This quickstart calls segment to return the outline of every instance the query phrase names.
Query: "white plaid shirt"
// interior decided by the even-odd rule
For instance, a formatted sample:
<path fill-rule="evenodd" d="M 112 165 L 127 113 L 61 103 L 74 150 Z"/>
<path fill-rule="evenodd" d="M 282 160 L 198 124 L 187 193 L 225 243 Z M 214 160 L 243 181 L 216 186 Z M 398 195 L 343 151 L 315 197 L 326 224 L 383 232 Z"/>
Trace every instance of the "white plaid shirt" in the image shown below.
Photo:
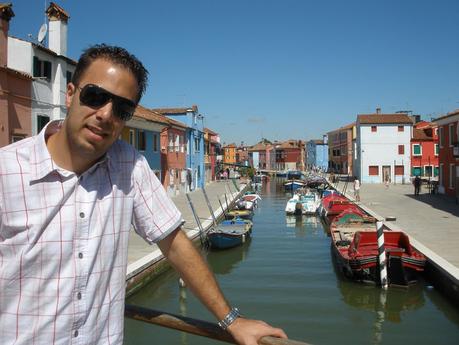
<path fill-rule="evenodd" d="M 56 166 L 52 160 L 46 146 L 45 136 L 60 129 L 61 122 L 52 122 L 38 135 L 0 149 L 0 344 L 123 344 L 123 324 L 128 241 L 129 230 L 132 223 L 138 233 L 150 243 L 156 242 L 166 236 L 182 224 L 182 216 L 167 195 L 145 159 L 129 145 L 121 141 L 115 142 L 104 158 L 80 176 Z"/>

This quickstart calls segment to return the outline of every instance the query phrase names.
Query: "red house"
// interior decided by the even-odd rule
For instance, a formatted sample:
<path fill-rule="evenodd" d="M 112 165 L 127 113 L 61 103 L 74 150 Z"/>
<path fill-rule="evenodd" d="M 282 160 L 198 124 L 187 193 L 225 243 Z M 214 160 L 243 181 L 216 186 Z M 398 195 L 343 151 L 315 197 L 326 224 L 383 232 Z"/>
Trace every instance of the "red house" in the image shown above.
<path fill-rule="evenodd" d="M 435 122 L 438 126 L 439 156 L 439 183 L 438 192 L 446 194 L 458 198 L 459 198 L 459 109 L 456 110 L 442 117 L 436 119 Z"/>
<path fill-rule="evenodd" d="M 275 143 L 276 160 L 276 170 L 305 170 L 305 146 L 303 140 L 288 140 L 282 143 Z"/>
<path fill-rule="evenodd" d="M 437 124 L 424 121 L 420 121 L 413 126 L 413 135 L 411 141 L 411 176 L 418 176 L 426 178 L 438 177 L 439 171 L 439 157 L 438 134 L 437 135 L 438 128 Z"/>

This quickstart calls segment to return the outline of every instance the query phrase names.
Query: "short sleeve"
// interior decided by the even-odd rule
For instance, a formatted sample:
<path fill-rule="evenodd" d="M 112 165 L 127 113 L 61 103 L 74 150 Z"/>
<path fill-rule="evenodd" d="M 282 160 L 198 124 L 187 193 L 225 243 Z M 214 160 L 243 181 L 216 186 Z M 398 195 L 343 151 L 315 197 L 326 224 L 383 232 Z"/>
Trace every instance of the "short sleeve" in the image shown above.
<path fill-rule="evenodd" d="M 164 188 L 154 173 L 150 168 L 148 163 L 144 157 L 140 155 L 140 157 L 136 162 L 133 175 L 134 181 L 134 199 L 133 224 L 136 232 L 150 244 L 157 242 L 164 238 L 184 223 L 180 212 L 167 194 Z"/>

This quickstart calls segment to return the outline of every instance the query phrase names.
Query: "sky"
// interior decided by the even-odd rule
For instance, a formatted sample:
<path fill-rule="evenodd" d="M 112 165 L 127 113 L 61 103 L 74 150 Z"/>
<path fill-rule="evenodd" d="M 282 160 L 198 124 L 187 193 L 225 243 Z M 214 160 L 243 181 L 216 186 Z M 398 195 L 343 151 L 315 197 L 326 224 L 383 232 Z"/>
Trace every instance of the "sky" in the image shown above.
<path fill-rule="evenodd" d="M 150 73 L 149 87 L 140 104 L 149 108 L 190 106 L 196 104 L 205 119 L 204 125 L 220 134 L 222 143 L 254 144 L 261 140 L 318 139 L 328 132 L 355 121 L 357 114 L 374 113 L 379 106 L 384 114 L 408 109 L 427 121 L 459 108 L 459 1 L 455 0 L 315 0 L 129 0 L 55 0 L 56 4 L 64 8 L 70 16 L 68 24 L 68 56 L 76 61 L 84 48 L 97 43 L 107 43 L 125 47 L 142 61 Z M 46 0 L 12 0 L 15 16 L 10 23 L 10 35 L 25 39 L 36 36 L 45 19 Z"/>

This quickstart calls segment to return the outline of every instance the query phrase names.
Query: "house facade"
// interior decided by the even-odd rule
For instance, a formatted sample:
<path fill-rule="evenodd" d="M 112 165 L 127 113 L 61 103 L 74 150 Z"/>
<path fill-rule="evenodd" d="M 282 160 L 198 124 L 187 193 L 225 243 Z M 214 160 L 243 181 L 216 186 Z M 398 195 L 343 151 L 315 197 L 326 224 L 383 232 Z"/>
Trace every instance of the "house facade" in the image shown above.
<path fill-rule="evenodd" d="M 8 67 L 8 37 L 10 20 L 14 15 L 11 4 L 0 4 L 0 121 L 1 125 L 0 138 L 0 147 L 7 145 L 31 135 L 31 113 L 32 101 L 31 103 L 32 78 L 31 74 Z"/>
<path fill-rule="evenodd" d="M 353 171 L 353 135 L 355 126 L 355 122 L 335 130 L 327 133 L 328 141 L 328 150 L 329 170 L 341 174 L 347 174 L 351 175 Z"/>
<path fill-rule="evenodd" d="M 32 108 L 31 125 L 31 132 L 27 135 L 35 135 L 51 120 L 63 119 L 66 115 L 65 97 L 66 93 L 67 83 L 70 82 L 76 66 L 76 62 L 66 56 L 67 52 L 67 25 L 69 17 L 68 13 L 55 3 L 51 2 L 46 12 L 49 22 L 48 48 L 41 45 L 23 40 L 13 37 L 8 37 L 8 67 L 20 71 L 24 72 L 33 76 L 33 81 L 31 87 L 31 104 Z"/>
<path fill-rule="evenodd" d="M 291 139 L 281 143 L 277 143 L 273 144 L 275 149 L 276 161 L 276 170 L 280 171 L 283 170 L 299 170 L 303 171 L 305 168 L 305 146 L 303 140 L 295 140 Z"/>
<path fill-rule="evenodd" d="M 186 135 L 187 148 L 186 153 L 186 166 L 189 171 L 187 179 L 189 183 L 188 186 L 191 191 L 203 187 L 205 182 L 204 151 L 204 136 L 203 115 L 199 113 L 197 105 L 193 105 L 192 107 L 178 108 L 171 108 L 151 109 L 156 112 L 183 123 L 187 126 Z"/>
<path fill-rule="evenodd" d="M 356 127 L 356 132 L 355 175 L 360 179 L 362 183 L 382 183 L 386 181 L 397 183 L 408 183 L 410 180 L 410 145 L 412 134 L 413 123 L 410 117 L 406 114 L 382 114 L 378 111 L 374 114 L 363 114 L 357 116 Z"/>
<path fill-rule="evenodd" d="M 439 157 L 439 181 L 438 192 L 455 197 L 459 200 L 459 109 L 458 109 L 442 117 L 438 118 L 433 121 L 438 125 Z"/>
<path fill-rule="evenodd" d="M 328 167 L 328 146 L 325 140 L 309 140 L 306 144 L 306 149 L 307 155 L 306 153 L 307 161 L 306 166 L 308 170 L 318 169 L 322 171 L 327 171 Z"/>
<path fill-rule="evenodd" d="M 223 148 L 223 164 L 226 165 L 235 165 L 237 161 L 236 160 L 236 153 L 237 147 L 235 143 L 230 143 L 232 144 L 224 145 Z"/>
<path fill-rule="evenodd" d="M 437 131 L 438 133 L 438 126 L 432 122 L 421 121 L 413 125 L 413 136 L 411 140 L 411 177 L 418 176 L 423 178 L 436 179 L 439 174 L 439 148 Z"/>
<path fill-rule="evenodd" d="M 204 151 L 205 173 L 205 177 L 206 183 L 216 180 L 217 172 L 217 156 L 220 150 L 220 139 L 219 134 L 207 128 L 204 128 L 204 132 L 205 146 Z M 221 169 L 221 167 L 218 168 Z"/>

